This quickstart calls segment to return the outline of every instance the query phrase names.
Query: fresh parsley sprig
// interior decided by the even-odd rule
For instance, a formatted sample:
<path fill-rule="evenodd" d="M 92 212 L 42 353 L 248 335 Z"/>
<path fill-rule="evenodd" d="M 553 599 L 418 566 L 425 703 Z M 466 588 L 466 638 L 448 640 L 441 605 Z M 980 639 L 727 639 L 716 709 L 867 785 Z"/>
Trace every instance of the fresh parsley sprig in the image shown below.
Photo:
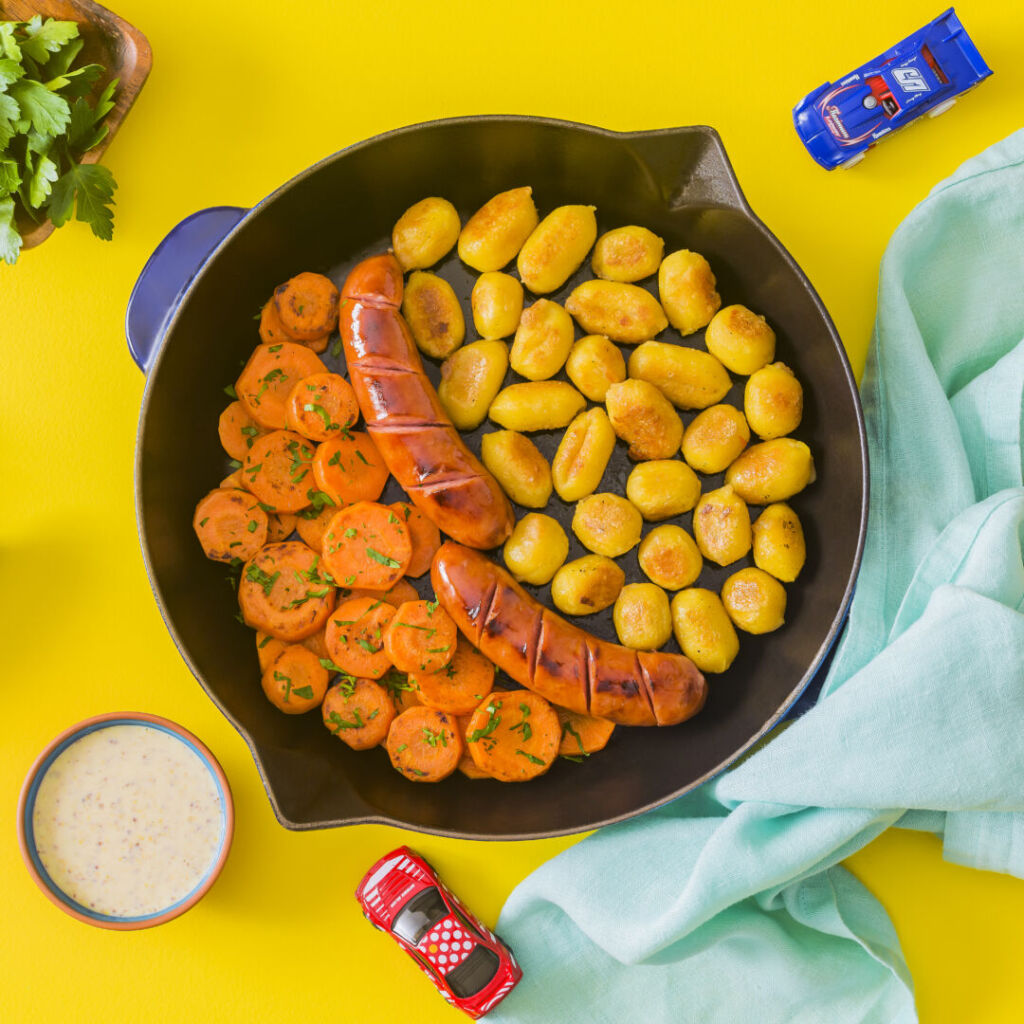
<path fill-rule="evenodd" d="M 114 106 L 118 80 L 111 81 L 92 104 L 87 97 L 106 69 L 95 63 L 72 67 L 83 46 L 77 23 L 36 16 L 26 22 L 0 21 L 0 259 L 14 265 L 23 243 L 15 221 L 19 213 L 38 223 L 46 216 L 59 228 L 76 214 L 78 220 L 88 223 L 96 236 L 109 241 L 113 230 L 113 194 L 117 186 L 109 169 L 96 164 L 81 164 L 83 156 L 102 142 L 109 130 L 103 122 Z"/>

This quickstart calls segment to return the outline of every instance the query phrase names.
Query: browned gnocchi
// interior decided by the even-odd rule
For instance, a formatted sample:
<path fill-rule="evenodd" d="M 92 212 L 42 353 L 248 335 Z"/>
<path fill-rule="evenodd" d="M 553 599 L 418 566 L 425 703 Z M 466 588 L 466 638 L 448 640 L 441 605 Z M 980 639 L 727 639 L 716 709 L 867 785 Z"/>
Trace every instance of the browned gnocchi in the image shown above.
<path fill-rule="evenodd" d="M 747 421 L 753 431 L 765 441 L 792 433 L 800 424 L 803 411 L 803 394 L 802 387 L 790 368 L 780 361 L 757 370 L 748 379 L 744 393 L 744 408 Z"/>
<path fill-rule="evenodd" d="M 496 271 L 480 274 L 471 292 L 471 308 L 475 329 L 482 339 L 499 339 L 511 336 L 519 325 L 524 303 L 523 285 L 515 278 L 508 274 Z"/>
<path fill-rule="evenodd" d="M 593 614 L 613 605 L 625 582 L 625 573 L 612 559 L 604 555 L 590 554 L 565 564 L 556 572 L 551 586 L 552 600 L 556 607 L 565 614 L 579 616 Z"/>
<path fill-rule="evenodd" d="M 600 483 L 614 448 L 615 433 L 605 411 L 599 407 L 594 407 L 575 418 L 566 430 L 552 463 L 551 472 L 555 489 L 561 499 L 567 502 L 575 501 L 595 491 Z"/>
<path fill-rule="evenodd" d="M 550 498 L 552 490 L 552 475 L 547 461 L 531 440 L 522 434 L 511 430 L 504 430 L 485 434 L 481 441 L 481 459 L 512 501 L 529 508 L 543 508 Z"/>
<path fill-rule="evenodd" d="M 574 332 L 571 318 L 564 308 L 557 303 L 541 298 L 523 311 L 516 331 L 510 354 L 510 365 L 515 372 L 530 381 L 548 380 L 556 374 L 565 363 L 573 343 Z"/>
<path fill-rule="evenodd" d="M 688 588 L 678 592 L 673 598 L 670 606 L 675 636 L 684 654 L 704 673 L 722 673 L 728 669 L 739 652 L 739 640 L 734 626 L 718 594 L 703 588 Z"/>
<path fill-rule="evenodd" d="M 500 270 L 516 257 L 522 246 L 537 225 L 539 218 L 532 196 L 532 187 L 526 186 L 505 191 L 493 197 L 471 216 L 462 229 L 458 238 L 458 255 L 462 261 L 477 271 L 484 272 Z"/>
<path fill-rule="evenodd" d="M 680 526 L 673 524 L 664 524 L 655 528 L 641 541 L 638 551 L 638 561 L 641 569 L 653 583 L 668 590 L 678 590 L 691 585 L 698 579 L 703 567 L 703 559 L 694 539 Z"/>
<path fill-rule="evenodd" d="M 783 582 L 793 582 L 803 569 L 806 558 L 806 545 L 801 522 L 795 511 L 789 505 L 780 502 L 768 506 L 752 525 L 753 544 L 753 556 L 756 566 Z"/>
<path fill-rule="evenodd" d="M 724 471 L 741 453 L 750 440 L 750 430 L 742 412 L 734 406 L 719 403 L 704 410 L 696 415 L 685 430 L 682 445 L 682 454 L 687 463 L 696 470 L 709 475 Z"/>
<path fill-rule="evenodd" d="M 641 460 L 670 458 L 679 450 L 683 433 L 682 421 L 672 405 L 657 387 L 643 380 L 628 379 L 622 383 L 609 386 L 606 395 L 606 405 L 610 421 L 615 433 L 629 445 L 628 453 L 631 458 Z"/>
<path fill-rule="evenodd" d="M 662 588 L 652 583 L 636 583 L 624 585 L 617 598 L 613 610 L 613 620 L 620 643 L 627 647 L 643 650 L 656 650 L 665 644 L 672 635 L 672 621 L 668 597 Z"/>
<path fill-rule="evenodd" d="M 695 539 L 703 557 L 722 566 L 728 565 L 743 557 L 750 551 L 752 544 L 752 534 L 749 513 L 746 503 L 734 491 L 730 484 L 704 494 L 698 502 L 693 514 L 693 529 Z"/>
<path fill-rule="evenodd" d="M 723 605 L 734 624 L 739 628 L 751 634 L 762 634 L 776 630 L 783 625 L 786 606 L 786 592 L 781 583 L 767 572 L 755 567 L 747 567 L 731 575 L 723 585 L 721 595 Z"/>
<path fill-rule="evenodd" d="M 572 529 L 582 544 L 590 551 L 612 558 L 622 555 L 636 546 L 640 539 L 642 528 L 642 518 L 639 512 L 627 499 L 612 493 L 598 493 L 586 497 L 578 502 L 572 519 Z"/>
<path fill-rule="evenodd" d="M 748 448 L 726 470 L 726 481 L 744 501 L 754 505 L 765 505 L 786 500 L 801 491 L 815 479 L 815 469 L 810 449 L 804 442 L 785 437 L 766 441 Z"/>
<path fill-rule="evenodd" d="M 481 340 L 459 348 L 442 363 L 438 397 L 443 407 L 457 428 L 468 431 L 476 429 L 486 418 L 488 409 L 501 387 L 508 367 L 508 347 L 504 342 L 497 340 Z"/>
<path fill-rule="evenodd" d="M 696 505 L 701 493 L 701 482 L 691 468 L 677 459 L 643 461 L 632 469 L 626 483 L 626 495 L 647 521 L 659 521 L 677 516 L 689 511 Z"/>
<path fill-rule="evenodd" d="M 597 236 L 597 225 L 593 206 L 567 205 L 558 207 L 541 220 L 522 246 L 517 259 L 517 267 L 522 284 L 534 294 L 547 294 L 561 287 L 584 261 Z"/>
<path fill-rule="evenodd" d="M 596 277 L 612 281 L 633 283 L 656 273 L 663 257 L 664 241 L 650 230 L 641 226 L 631 225 L 614 229 L 605 233 L 598 239 L 592 256 L 591 267 Z"/>
<path fill-rule="evenodd" d="M 655 384 L 675 406 L 684 409 L 703 409 L 721 401 L 732 387 L 732 381 L 722 364 L 713 356 L 706 352 L 676 344 L 647 340 L 631 354 L 628 364 L 629 377 Z"/>
<path fill-rule="evenodd" d="M 719 359 L 726 368 L 739 375 L 749 375 L 771 362 L 774 357 L 776 339 L 775 334 L 764 318 L 741 305 L 731 305 L 718 311 L 708 325 L 705 337 L 706 348 Z"/>
<path fill-rule="evenodd" d="M 625 360 L 619 348 L 607 338 L 601 335 L 587 335 L 574 343 L 567 359 L 565 368 L 568 377 L 581 393 L 592 401 L 604 403 L 609 385 L 626 380 Z"/>
<path fill-rule="evenodd" d="M 441 277 L 425 271 L 414 271 L 410 276 L 405 288 L 402 310 L 418 348 L 432 358 L 443 359 L 456 350 L 463 342 L 465 335 L 465 322 L 460 304 L 451 285 Z"/>
<path fill-rule="evenodd" d="M 683 249 L 672 253 L 663 260 L 659 269 L 658 283 L 661 302 L 671 324 L 684 336 L 691 334 L 708 324 L 721 305 L 721 300 L 716 288 L 716 280 L 706 259 L 698 253 Z"/>
<path fill-rule="evenodd" d="M 568 537 L 559 523 L 550 516 L 539 513 L 529 513 L 518 522 L 504 546 L 503 555 L 505 562 L 513 576 L 519 581 L 537 585 L 547 584 L 566 560 L 569 548 Z"/>
<path fill-rule="evenodd" d="M 456 208 L 447 200 L 439 197 L 428 197 L 416 203 L 404 212 L 395 225 L 392 232 L 392 247 L 396 258 L 404 271 L 428 268 L 439 262 L 455 245 L 460 232 L 461 224 Z"/>
<path fill-rule="evenodd" d="M 549 380 L 512 384 L 500 391 L 490 406 L 488 414 L 493 421 L 506 428 L 526 432 L 565 428 L 578 413 L 586 407 L 586 400 L 572 385 L 562 381 Z"/>
<path fill-rule="evenodd" d="M 613 341 L 635 344 L 654 337 L 669 325 L 665 312 L 655 298 L 641 287 L 626 283 L 590 279 L 573 289 L 565 304 L 566 309 L 586 333 L 604 335 Z"/>

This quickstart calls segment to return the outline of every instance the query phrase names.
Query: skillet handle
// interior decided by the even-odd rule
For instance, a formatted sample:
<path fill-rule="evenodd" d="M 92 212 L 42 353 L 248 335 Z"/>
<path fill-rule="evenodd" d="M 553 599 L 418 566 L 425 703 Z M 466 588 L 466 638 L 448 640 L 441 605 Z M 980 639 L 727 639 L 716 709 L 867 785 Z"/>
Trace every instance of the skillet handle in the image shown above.
<path fill-rule="evenodd" d="M 220 206 L 201 210 L 191 215 L 172 228 L 151 255 L 137 279 L 127 306 L 125 329 L 129 351 L 134 361 L 144 373 L 148 372 L 158 352 L 168 325 L 189 285 L 215 248 L 249 210 L 240 207 Z"/>
<path fill-rule="evenodd" d="M 643 163 L 668 206 L 674 209 L 691 205 L 731 207 L 747 214 L 751 213 L 718 132 L 707 126 L 692 126 L 635 133 L 630 139 L 633 150 Z"/>

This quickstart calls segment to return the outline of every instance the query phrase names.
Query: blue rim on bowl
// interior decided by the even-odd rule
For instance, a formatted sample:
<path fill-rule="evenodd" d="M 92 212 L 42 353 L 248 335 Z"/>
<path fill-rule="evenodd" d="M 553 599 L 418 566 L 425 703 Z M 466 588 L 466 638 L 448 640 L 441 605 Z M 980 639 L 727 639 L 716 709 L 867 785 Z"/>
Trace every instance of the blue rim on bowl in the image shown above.
<path fill-rule="evenodd" d="M 162 717 L 143 712 L 116 712 L 95 716 L 73 725 L 50 742 L 37 758 L 26 776 L 19 799 L 17 818 L 18 840 L 24 862 L 37 885 L 54 904 L 76 919 L 95 926 L 117 930 L 132 930 L 155 926 L 179 916 L 196 904 L 214 883 L 226 861 L 233 837 L 234 823 L 234 807 L 229 783 L 216 757 L 196 736 L 178 724 Z M 214 778 L 221 807 L 222 833 L 217 857 L 198 884 L 185 896 L 170 906 L 149 914 L 129 917 L 108 915 L 84 906 L 70 897 L 52 880 L 37 853 L 33 827 L 33 814 L 36 797 L 43 778 L 56 758 L 77 740 L 97 730 L 119 725 L 145 725 L 159 730 L 180 740 L 199 757 Z"/>

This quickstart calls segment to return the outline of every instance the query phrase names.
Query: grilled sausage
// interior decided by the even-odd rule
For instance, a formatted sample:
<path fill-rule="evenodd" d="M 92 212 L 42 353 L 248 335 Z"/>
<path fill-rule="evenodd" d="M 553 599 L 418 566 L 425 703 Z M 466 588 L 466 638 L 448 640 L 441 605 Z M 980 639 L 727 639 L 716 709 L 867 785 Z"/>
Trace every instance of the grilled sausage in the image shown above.
<path fill-rule="evenodd" d="M 433 561 L 431 577 L 436 596 L 468 639 L 512 679 L 562 707 L 628 725 L 674 725 L 696 714 L 705 703 L 706 680 L 687 657 L 670 653 L 638 651 L 600 640 L 564 620 L 532 598 L 502 569 L 481 553 L 448 541 L 440 547 Z"/>
<path fill-rule="evenodd" d="M 479 549 L 491 549 L 506 541 L 514 522 L 510 503 L 495 479 L 468 449 L 444 411 L 427 376 L 411 334 L 399 310 L 403 290 L 401 269 L 391 254 L 366 259 L 350 272 L 342 293 L 340 325 L 350 377 L 368 431 L 388 467 L 415 505 L 445 533 L 464 544 Z"/>

